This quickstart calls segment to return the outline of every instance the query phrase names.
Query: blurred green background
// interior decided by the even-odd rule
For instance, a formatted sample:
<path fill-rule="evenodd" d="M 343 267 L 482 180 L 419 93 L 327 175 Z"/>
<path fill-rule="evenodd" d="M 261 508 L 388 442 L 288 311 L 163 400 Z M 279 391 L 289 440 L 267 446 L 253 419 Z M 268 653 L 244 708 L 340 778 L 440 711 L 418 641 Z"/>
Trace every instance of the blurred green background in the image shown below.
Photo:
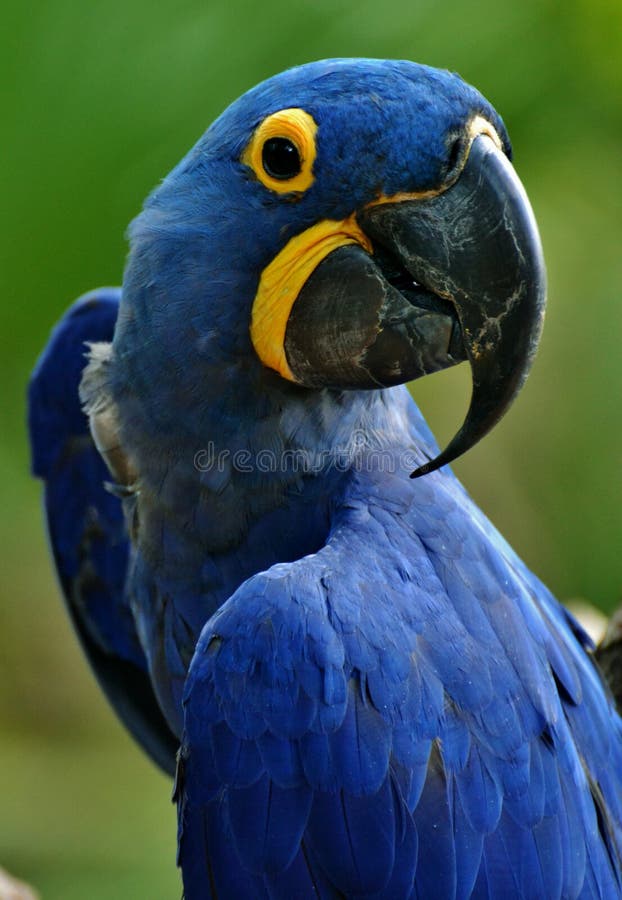
<path fill-rule="evenodd" d="M 496 432 L 455 467 L 477 499 L 530 565 L 564 599 L 580 596 L 609 610 L 621 599 L 622 423 L 617 413 L 622 389 L 622 61 L 622 6 L 618 0 L 471 0 L 365 0 L 233 1 L 218 6 L 196 0 L 78 2 L 4 0 L 0 54 L 2 117 L 0 253 L 2 368 L 1 438 L 0 767 L 0 863 L 35 884 L 45 898 L 168 898 L 181 896 L 174 862 L 175 822 L 168 781 L 144 760 L 110 713 L 81 657 L 63 612 L 48 558 L 39 510 L 39 486 L 30 481 L 24 425 L 24 389 L 33 363 L 51 327 L 71 299 L 92 286 L 120 282 L 125 251 L 124 230 L 148 191 L 177 161 L 224 106 L 257 81 L 292 64 L 328 56 L 404 57 L 456 70 L 485 93 L 504 116 L 514 142 L 516 166 L 530 194 L 542 232 L 551 282 L 548 319 L 538 361 L 522 397 Z M 468 373 L 454 370 L 416 385 L 413 390 L 440 439 L 447 440 L 464 414 L 468 397 Z"/>

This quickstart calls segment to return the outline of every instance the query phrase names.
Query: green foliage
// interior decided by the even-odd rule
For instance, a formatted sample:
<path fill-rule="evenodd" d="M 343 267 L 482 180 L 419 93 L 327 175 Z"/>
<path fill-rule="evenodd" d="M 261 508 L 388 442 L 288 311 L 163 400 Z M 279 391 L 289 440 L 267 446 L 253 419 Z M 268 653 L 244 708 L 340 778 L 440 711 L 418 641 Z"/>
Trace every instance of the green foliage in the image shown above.
<path fill-rule="evenodd" d="M 251 84 L 292 64 L 328 56 L 405 57 L 456 70 L 482 90 L 503 114 L 514 141 L 516 166 L 530 194 L 542 231 L 550 278 L 550 308 L 540 355 L 522 398 L 500 427 L 458 465 L 458 471 L 488 514 L 537 573 L 564 599 L 579 595 L 610 610 L 622 595 L 618 545 L 622 522 L 621 425 L 615 413 L 621 392 L 622 280 L 622 62 L 622 6 L 614 0 L 514 1 L 348 0 L 339 4 L 322 0 L 209 3 L 190 0 L 152 4 L 142 0 L 79 3 L 6 0 L 3 10 L 0 86 L 3 112 L 0 263 L 3 402 L 0 406 L 2 489 L 0 540 L 6 557 L 2 565 L 0 719 L 1 793 L 0 862 L 37 885 L 47 900 L 87 897 L 163 898 L 180 895 L 174 864 L 174 811 L 168 802 L 169 787 L 134 748 L 110 715 L 77 649 L 59 601 L 42 533 L 37 487 L 28 480 L 23 395 L 29 372 L 54 322 L 72 299 L 90 287 L 120 281 L 125 253 L 124 230 L 150 188 L 171 168 L 221 109 Z M 463 416 L 468 398 L 468 373 L 454 370 L 416 384 L 412 389 L 440 439 L 447 439 Z"/>

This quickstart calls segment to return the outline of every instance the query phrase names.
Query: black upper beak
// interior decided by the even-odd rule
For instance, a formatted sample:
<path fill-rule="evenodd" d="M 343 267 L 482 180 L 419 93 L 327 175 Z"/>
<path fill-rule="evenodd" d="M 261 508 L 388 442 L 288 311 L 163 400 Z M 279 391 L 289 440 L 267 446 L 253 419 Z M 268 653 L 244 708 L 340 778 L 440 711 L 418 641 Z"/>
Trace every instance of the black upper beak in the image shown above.
<path fill-rule="evenodd" d="M 346 388 L 369 388 L 401 383 L 469 358 L 474 384 L 469 410 L 462 426 L 444 452 L 412 474 L 417 477 L 445 465 L 475 444 L 500 419 L 521 388 L 531 366 L 542 327 L 545 299 L 545 271 L 538 231 L 528 199 L 512 165 L 489 136 L 483 134 L 475 138 L 459 176 L 453 184 L 433 197 L 372 204 L 357 214 L 358 223 L 375 248 L 371 256 L 356 244 L 346 245 L 330 253 L 307 280 L 293 307 L 285 335 L 285 351 L 292 370 L 300 384 Z"/>

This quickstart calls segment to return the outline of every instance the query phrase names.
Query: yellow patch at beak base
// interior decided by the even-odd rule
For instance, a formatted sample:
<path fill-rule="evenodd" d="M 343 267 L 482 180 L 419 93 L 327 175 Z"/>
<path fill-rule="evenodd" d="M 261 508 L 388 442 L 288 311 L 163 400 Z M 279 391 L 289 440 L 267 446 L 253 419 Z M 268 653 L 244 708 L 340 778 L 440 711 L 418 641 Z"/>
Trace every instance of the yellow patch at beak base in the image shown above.
<path fill-rule="evenodd" d="M 354 215 L 342 221 L 323 220 L 290 240 L 280 252 L 262 272 L 257 293 L 252 308 L 250 333 L 255 350 L 263 363 L 290 381 L 296 381 L 287 361 L 284 348 L 286 327 L 295 301 L 303 286 L 317 266 L 336 248 L 350 244 L 359 244 L 368 252 L 372 252 L 371 243 L 358 225 Z"/>

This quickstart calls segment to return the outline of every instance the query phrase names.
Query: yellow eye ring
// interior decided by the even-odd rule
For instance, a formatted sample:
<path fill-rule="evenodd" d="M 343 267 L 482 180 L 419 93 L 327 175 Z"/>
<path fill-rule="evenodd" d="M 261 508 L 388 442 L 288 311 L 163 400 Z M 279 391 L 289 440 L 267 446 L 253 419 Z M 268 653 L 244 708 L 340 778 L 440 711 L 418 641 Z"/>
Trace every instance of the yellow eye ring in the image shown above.
<path fill-rule="evenodd" d="M 313 166 L 316 156 L 316 140 L 317 124 L 309 113 L 299 108 L 289 108 L 277 112 L 267 117 L 256 129 L 241 158 L 242 163 L 250 167 L 260 182 L 266 187 L 278 193 L 302 192 L 308 189 L 314 181 Z M 278 163 L 270 165 L 270 157 Z"/>

